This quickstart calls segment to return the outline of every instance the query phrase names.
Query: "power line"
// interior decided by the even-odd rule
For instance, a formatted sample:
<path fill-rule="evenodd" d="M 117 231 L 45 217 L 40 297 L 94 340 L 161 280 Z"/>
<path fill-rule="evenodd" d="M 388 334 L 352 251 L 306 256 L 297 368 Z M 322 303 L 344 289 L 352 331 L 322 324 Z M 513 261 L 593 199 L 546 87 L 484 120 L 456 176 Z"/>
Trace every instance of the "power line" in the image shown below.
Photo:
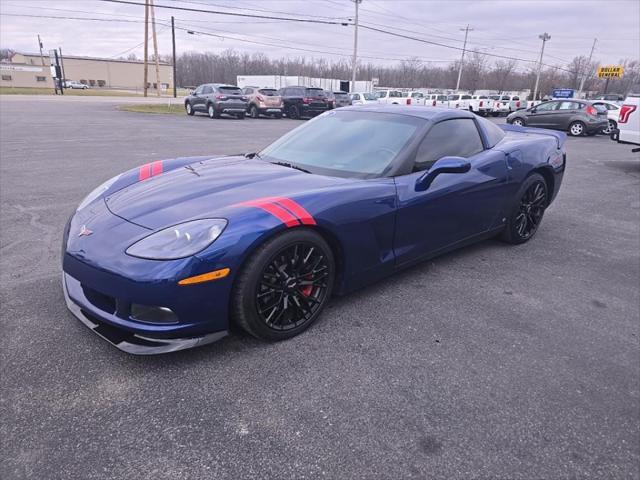
<path fill-rule="evenodd" d="M 332 25 L 338 25 L 347 26 L 349 22 L 340 22 L 324 20 L 308 19 L 292 17 L 286 17 L 272 16 L 234 12 L 227 12 L 215 10 L 210 10 L 194 8 L 165 5 L 155 5 L 156 8 L 162 8 L 175 10 L 224 15 L 251 18 L 257 18 L 305 23 L 310 23 Z M 103 2 L 143 6 L 145 4 L 127 0 L 98 0 Z"/>

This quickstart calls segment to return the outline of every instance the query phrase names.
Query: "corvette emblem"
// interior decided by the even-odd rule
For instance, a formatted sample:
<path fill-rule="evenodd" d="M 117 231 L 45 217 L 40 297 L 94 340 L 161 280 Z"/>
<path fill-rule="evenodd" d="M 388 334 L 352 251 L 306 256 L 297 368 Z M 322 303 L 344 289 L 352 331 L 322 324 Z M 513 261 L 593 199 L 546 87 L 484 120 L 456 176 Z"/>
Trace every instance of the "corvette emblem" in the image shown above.
<path fill-rule="evenodd" d="M 84 236 L 88 236 L 92 234 L 93 232 L 93 231 L 87 228 L 84 224 L 81 228 L 79 233 L 78 234 L 79 237 Z"/>

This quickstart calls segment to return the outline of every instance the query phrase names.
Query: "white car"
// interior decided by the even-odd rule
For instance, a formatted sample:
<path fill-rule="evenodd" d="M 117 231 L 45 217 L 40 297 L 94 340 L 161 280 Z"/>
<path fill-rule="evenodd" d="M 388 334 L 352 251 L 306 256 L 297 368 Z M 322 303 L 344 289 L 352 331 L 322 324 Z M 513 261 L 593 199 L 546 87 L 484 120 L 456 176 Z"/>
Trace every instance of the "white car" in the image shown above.
<path fill-rule="evenodd" d="M 626 143 L 636 145 L 640 145 L 640 95 L 634 95 L 626 98 L 619 112 L 618 127 L 612 131 L 610 138 L 620 143 Z M 640 148 L 634 148 L 631 152 L 639 152 Z"/>
<path fill-rule="evenodd" d="M 378 98 L 375 93 L 367 92 L 358 92 L 350 94 L 352 105 L 361 105 L 378 103 Z"/>
<path fill-rule="evenodd" d="M 64 83 L 65 88 L 78 89 L 89 89 L 88 85 L 81 83 L 77 81 L 70 80 L 66 80 Z"/>
<path fill-rule="evenodd" d="M 617 127 L 619 119 L 620 110 L 621 106 L 616 103 L 609 101 L 599 100 L 595 100 L 592 104 L 595 108 L 602 111 L 606 110 L 608 122 L 609 122 L 606 129 L 599 132 L 606 135 L 610 135 L 613 130 Z"/>

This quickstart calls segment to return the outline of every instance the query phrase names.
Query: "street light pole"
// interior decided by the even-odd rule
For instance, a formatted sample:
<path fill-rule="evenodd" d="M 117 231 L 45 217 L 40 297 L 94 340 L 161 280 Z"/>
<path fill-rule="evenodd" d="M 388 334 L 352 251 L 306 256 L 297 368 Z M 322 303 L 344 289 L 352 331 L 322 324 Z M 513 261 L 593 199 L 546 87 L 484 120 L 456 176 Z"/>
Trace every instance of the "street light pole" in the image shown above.
<path fill-rule="evenodd" d="M 350 90 L 352 93 L 355 89 L 356 81 L 357 57 L 358 37 L 358 19 L 359 5 L 363 0 L 354 0 L 355 4 L 355 18 L 354 41 L 354 46 L 352 62 L 352 81 Z"/>
<path fill-rule="evenodd" d="M 461 31 L 465 31 L 465 36 L 462 53 L 459 69 L 457 81 L 456 86 L 456 91 L 458 90 L 460 85 L 463 65 L 466 48 L 467 40 L 468 36 L 468 32 L 473 30 L 468 24 L 465 29 L 460 29 Z"/>
<path fill-rule="evenodd" d="M 548 33 L 544 32 L 546 33 L 539 35 L 539 37 L 542 41 L 542 45 L 540 57 L 537 72 L 536 79 L 533 96 L 533 101 L 535 101 L 537 96 L 538 89 L 540 76 L 545 45 L 546 41 L 552 37 Z"/>
<path fill-rule="evenodd" d="M 584 72 L 583 73 L 579 88 L 578 97 L 579 99 L 581 96 L 582 92 L 585 82 L 587 74 L 587 72 L 590 67 L 592 58 L 596 44 L 597 40 L 597 38 L 595 38 L 593 43 L 586 68 Z"/>

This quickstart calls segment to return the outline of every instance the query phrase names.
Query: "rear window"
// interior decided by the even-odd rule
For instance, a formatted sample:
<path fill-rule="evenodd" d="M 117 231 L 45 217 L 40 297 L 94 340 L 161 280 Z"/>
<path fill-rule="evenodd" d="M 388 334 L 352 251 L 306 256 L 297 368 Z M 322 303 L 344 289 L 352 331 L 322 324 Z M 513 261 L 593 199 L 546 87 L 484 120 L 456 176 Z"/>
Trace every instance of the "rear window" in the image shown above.
<path fill-rule="evenodd" d="M 277 91 L 274 89 L 261 89 L 260 88 L 259 93 L 268 96 L 273 96 L 277 94 Z"/>
<path fill-rule="evenodd" d="M 448 100 L 459 100 L 460 96 L 461 95 L 449 95 L 448 98 Z"/>
<path fill-rule="evenodd" d="M 510 101 L 510 97 L 508 96 L 502 96 L 501 99 L 503 101 Z"/>
<path fill-rule="evenodd" d="M 448 99 L 446 95 L 438 95 L 437 98 L 438 101 L 446 101 Z"/>
<path fill-rule="evenodd" d="M 489 97 L 490 99 L 495 100 L 500 100 L 500 96 L 498 95 L 493 95 Z"/>
<path fill-rule="evenodd" d="M 323 89 L 315 88 L 307 88 L 306 91 L 306 96 L 311 97 L 325 97 L 326 95 L 325 91 Z"/>
<path fill-rule="evenodd" d="M 471 96 L 469 95 L 462 95 L 461 99 L 464 100 L 472 99 L 471 98 Z"/>
<path fill-rule="evenodd" d="M 502 129 L 492 122 L 482 117 L 477 117 L 476 119 L 485 133 L 487 138 L 488 146 L 490 148 L 494 147 L 498 143 L 500 142 L 505 135 L 505 133 Z"/>
<path fill-rule="evenodd" d="M 335 97 L 338 99 L 349 99 L 349 95 L 347 93 L 343 92 L 334 92 Z"/>
<path fill-rule="evenodd" d="M 221 86 L 217 88 L 222 92 L 229 94 L 236 94 L 240 95 L 242 93 L 239 87 L 233 86 Z"/>
<path fill-rule="evenodd" d="M 377 100 L 378 97 L 375 94 L 371 93 L 363 93 L 362 96 L 367 100 Z"/>

